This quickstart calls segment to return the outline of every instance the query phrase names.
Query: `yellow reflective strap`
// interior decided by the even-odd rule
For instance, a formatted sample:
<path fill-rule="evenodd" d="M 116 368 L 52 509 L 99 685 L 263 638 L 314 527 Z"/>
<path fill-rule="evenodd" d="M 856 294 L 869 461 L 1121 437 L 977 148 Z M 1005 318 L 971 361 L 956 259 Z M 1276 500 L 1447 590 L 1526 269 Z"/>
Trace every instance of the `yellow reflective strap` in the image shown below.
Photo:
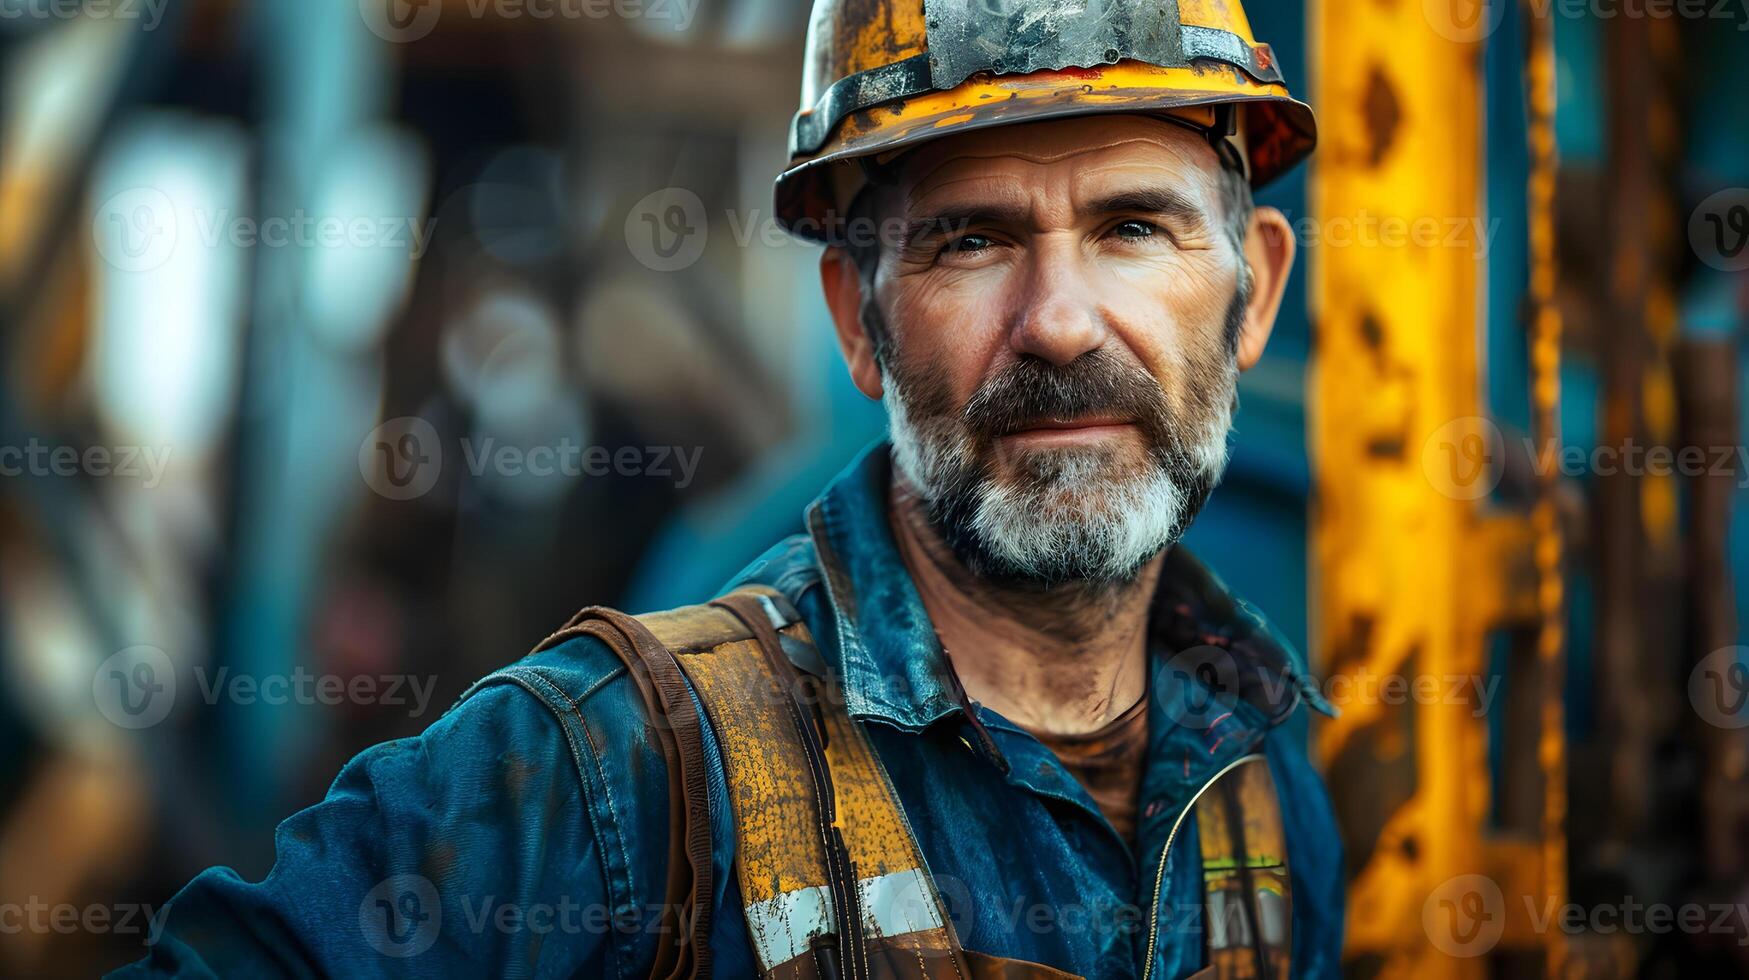
<path fill-rule="evenodd" d="M 1205 935 L 1210 970 L 1221 980 L 1288 977 L 1291 958 L 1291 893 L 1283 819 L 1274 781 L 1266 759 L 1258 757 L 1234 768 L 1199 798 L 1195 806 L 1203 871 Z"/>
<path fill-rule="evenodd" d="M 811 976 L 811 941 L 836 930 L 821 814 L 789 699 L 797 694 L 805 722 L 821 721 L 839 829 L 854 870 L 866 947 L 858 972 L 871 977 L 969 977 L 937 893 L 893 790 L 860 725 L 850 719 L 832 686 L 805 676 L 797 693 L 787 690 L 754 640 L 724 624 L 734 618 L 723 610 L 692 609 L 666 614 L 667 621 L 650 627 L 672 647 L 705 709 L 723 761 L 737 837 L 735 864 L 750 933 L 764 976 Z M 779 634 L 794 643 L 813 644 L 805 624 L 785 624 Z M 723 641 L 703 648 L 687 634 Z"/>
<path fill-rule="evenodd" d="M 740 640 L 678 657 L 706 710 L 721 753 L 737 830 L 737 852 L 743 896 L 748 905 L 768 902 L 786 893 L 825 884 L 825 853 L 804 751 L 791 728 L 780 685 L 771 675 L 756 641 Z"/>

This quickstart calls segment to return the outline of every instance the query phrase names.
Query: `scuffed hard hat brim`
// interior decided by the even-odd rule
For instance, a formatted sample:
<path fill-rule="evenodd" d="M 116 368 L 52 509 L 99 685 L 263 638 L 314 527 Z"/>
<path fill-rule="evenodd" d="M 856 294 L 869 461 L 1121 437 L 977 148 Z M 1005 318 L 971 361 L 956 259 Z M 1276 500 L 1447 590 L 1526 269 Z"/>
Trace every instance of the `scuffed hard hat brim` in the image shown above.
<path fill-rule="evenodd" d="M 1245 105 L 1244 124 L 1253 188 L 1261 188 L 1308 156 L 1316 145 L 1316 123 L 1310 107 L 1292 98 L 1282 85 L 1263 85 L 1228 67 L 1166 68 L 1132 61 L 1095 69 L 1055 69 L 1023 75 L 976 76 L 947 91 L 938 91 L 861 110 L 842 120 L 819 154 L 798 162 L 778 177 L 774 191 L 777 221 L 794 236 L 826 243 L 845 216 L 842 182 L 832 179 L 846 161 L 911 147 L 944 136 L 1003 125 L 1077 115 L 1146 112 L 1214 105 Z"/>

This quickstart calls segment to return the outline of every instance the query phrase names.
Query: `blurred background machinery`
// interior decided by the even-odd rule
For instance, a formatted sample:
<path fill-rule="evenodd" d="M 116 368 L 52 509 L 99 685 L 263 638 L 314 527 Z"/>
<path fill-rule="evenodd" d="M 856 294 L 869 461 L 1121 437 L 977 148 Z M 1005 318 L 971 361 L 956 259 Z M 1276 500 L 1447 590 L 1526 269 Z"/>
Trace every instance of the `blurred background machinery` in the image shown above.
<path fill-rule="evenodd" d="M 1487 253 L 1382 244 L 1314 253 L 1313 457 L 1316 461 L 1312 647 L 1333 679 L 1487 677 L 1497 698 L 1355 699 L 1319 733 L 1353 873 L 1348 966 L 1357 976 L 1676 976 L 1749 974 L 1743 904 L 1749 897 L 1749 732 L 1744 731 L 1742 462 L 1741 351 L 1749 128 L 1718 101 L 1742 77 L 1744 47 L 1716 20 L 1633 17 L 1589 4 L 1589 16 L 1550 16 L 1548 6 L 1427 4 L 1423 8 L 1323 5 L 1315 54 L 1326 142 L 1314 171 L 1312 213 L 1326 222 L 1344 215 L 1468 217 L 1487 227 Z M 1706 926 L 1651 925 L 1652 908 L 1706 918 Z"/>
<path fill-rule="evenodd" d="M 0 928 L 31 908 L 75 908 L 80 926 L 0 929 L 0 974 L 83 976 L 140 956 L 147 935 L 115 925 L 124 908 L 154 909 L 205 865 L 265 874 L 276 820 L 318 799 L 341 762 L 369 743 L 421 731 L 476 677 L 511 660 L 586 601 L 646 609 L 699 599 L 799 521 L 805 503 L 884 423 L 844 378 L 815 281 L 816 251 L 779 236 L 768 211 L 800 65 L 804 0 L 0 0 L 0 733 Z M 1749 610 L 1743 332 L 1749 247 L 1749 12 L 1710 3 L 1659 18 L 1636 4 L 1420 0 L 1392 4 L 1251 0 L 1249 13 L 1325 126 L 1321 156 L 1261 198 L 1289 213 L 1305 251 L 1267 358 L 1244 378 L 1232 469 L 1189 541 L 1305 650 L 1344 714 L 1311 734 L 1330 777 L 1353 879 L 1348 967 L 1356 975 L 1668 976 L 1748 969 L 1738 928 L 1652 931 L 1547 909 L 1749 904 L 1744 619 Z M 535 466 L 583 446 L 629 465 Z M 1651 448 L 1701 450 L 1702 467 L 1653 462 Z M 1392 696 L 1389 678 L 1439 689 L 1433 697 Z M 366 685 L 331 698 L 298 678 Z"/>

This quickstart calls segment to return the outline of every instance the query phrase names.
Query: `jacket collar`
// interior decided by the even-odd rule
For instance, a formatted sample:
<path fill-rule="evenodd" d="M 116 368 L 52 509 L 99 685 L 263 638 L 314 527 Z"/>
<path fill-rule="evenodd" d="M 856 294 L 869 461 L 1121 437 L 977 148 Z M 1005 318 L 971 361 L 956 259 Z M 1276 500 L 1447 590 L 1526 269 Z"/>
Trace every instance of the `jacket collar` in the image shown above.
<path fill-rule="evenodd" d="M 862 452 L 808 509 L 807 522 L 834 620 L 840 678 L 846 707 L 853 716 L 875 719 L 916 731 L 959 709 L 939 642 L 922 601 L 901 558 L 888 518 L 888 496 L 892 470 L 888 443 L 880 442 Z M 1235 690 L 1267 726 L 1280 722 L 1302 701 L 1325 714 L 1333 714 L 1291 646 L 1247 603 L 1230 594 L 1222 582 L 1181 545 L 1169 550 L 1150 624 L 1155 689 L 1163 670 L 1183 671 L 1213 659 L 1224 689 Z"/>
<path fill-rule="evenodd" d="M 920 729 L 959 709 L 938 640 L 920 596 L 899 553 L 887 513 L 891 468 L 888 443 L 882 442 L 869 447 L 834 480 L 808 510 L 807 522 L 835 621 L 839 652 L 838 666 L 846 707 L 851 716 L 876 718 L 904 728 Z"/>

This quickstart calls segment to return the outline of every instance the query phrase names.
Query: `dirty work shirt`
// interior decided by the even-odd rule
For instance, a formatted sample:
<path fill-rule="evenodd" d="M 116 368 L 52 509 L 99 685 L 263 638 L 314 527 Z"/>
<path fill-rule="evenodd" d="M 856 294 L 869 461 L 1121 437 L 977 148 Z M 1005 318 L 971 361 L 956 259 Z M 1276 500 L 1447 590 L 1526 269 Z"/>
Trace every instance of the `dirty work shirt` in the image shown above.
<path fill-rule="evenodd" d="M 1094 732 L 1078 734 L 1056 734 L 1028 729 L 1030 733 L 1054 753 L 1063 765 L 1088 793 L 1117 832 L 1133 849 L 1135 842 L 1137 802 L 1148 743 L 1148 699 L 1145 695 L 1120 716 Z"/>

